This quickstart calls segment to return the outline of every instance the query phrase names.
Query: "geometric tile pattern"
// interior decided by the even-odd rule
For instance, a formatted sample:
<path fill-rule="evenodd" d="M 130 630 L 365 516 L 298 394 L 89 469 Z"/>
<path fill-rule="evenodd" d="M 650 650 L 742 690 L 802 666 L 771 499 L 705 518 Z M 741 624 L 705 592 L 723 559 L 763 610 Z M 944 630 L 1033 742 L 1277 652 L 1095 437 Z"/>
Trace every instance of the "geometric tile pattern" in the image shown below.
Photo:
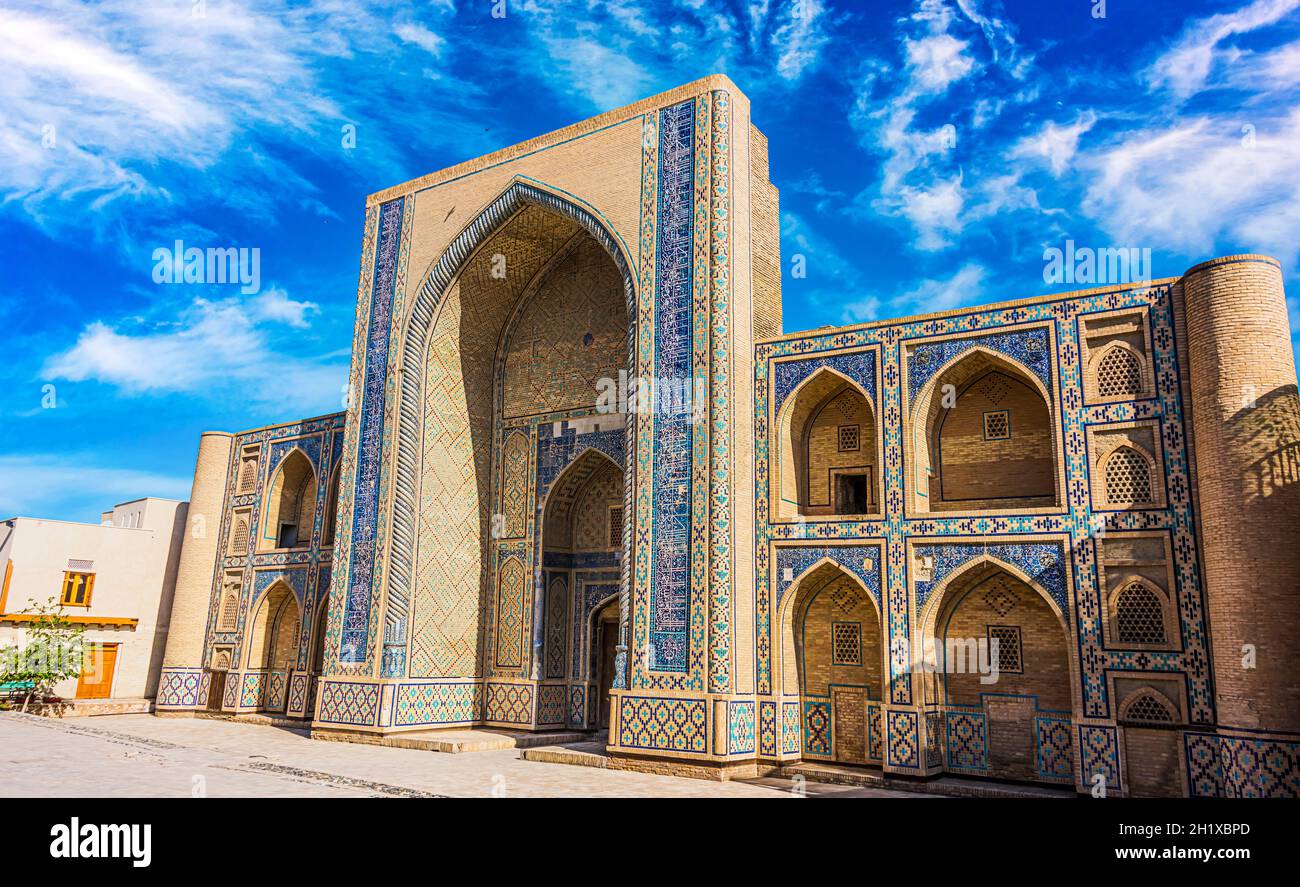
<path fill-rule="evenodd" d="M 808 700 L 805 704 L 804 752 L 809 755 L 820 756 L 830 756 L 833 752 L 831 734 L 831 714 L 829 702 Z"/>
<path fill-rule="evenodd" d="M 987 772 L 988 764 L 986 726 L 986 716 L 982 709 L 973 707 L 965 709 L 949 706 L 945 713 L 947 727 L 946 744 L 946 770 L 981 775 Z"/>
<path fill-rule="evenodd" d="M 745 701 L 733 701 L 729 703 L 730 720 L 729 731 L 728 754 L 752 754 L 755 750 L 756 737 L 755 732 L 755 702 L 751 700 Z"/>
<path fill-rule="evenodd" d="M 783 755 L 795 754 L 799 753 L 802 747 L 802 720 L 801 707 L 798 702 L 781 702 L 781 741 L 780 750 Z"/>
<path fill-rule="evenodd" d="M 532 685 L 524 684 L 508 684 L 488 683 L 487 688 L 486 699 L 485 720 L 492 722 L 527 724 L 532 722 L 534 693 Z"/>
<path fill-rule="evenodd" d="M 317 713 L 317 721 L 335 724 L 373 726 L 377 724 L 379 700 L 379 688 L 376 684 L 330 681 L 321 681 L 320 703 Z"/>
<path fill-rule="evenodd" d="M 918 712 L 912 711 L 889 710 L 886 717 L 887 729 L 888 763 L 895 767 L 916 769 L 920 768 L 919 751 L 919 743 Z"/>
<path fill-rule="evenodd" d="M 179 707 L 192 708 L 198 705 L 201 671 L 197 669 L 169 669 L 161 674 L 155 702 L 156 708 Z"/>
<path fill-rule="evenodd" d="M 498 589 L 495 662 L 499 668 L 521 668 L 523 660 L 524 632 L 527 625 L 524 607 L 525 584 L 524 567 L 519 558 L 511 556 L 501 567 Z"/>
<path fill-rule="evenodd" d="M 1106 789 L 1117 789 L 1121 787 L 1119 771 L 1117 733 L 1116 728 L 1086 724 L 1079 726 L 1080 746 L 1082 750 L 1082 779 L 1084 784 L 1091 786 L 1099 773 L 1105 777 Z"/>
<path fill-rule="evenodd" d="M 697 753 L 707 753 L 707 711 L 705 700 L 643 697 L 625 695 L 620 697 L 618 722 L 620 746 L 640 749 Z"/>
<path fill-rule="evenodd" d="M 447 682 L 443 683 L 398 684 L 395 695 L 393 724 L 397 726 L 462 724 L 482 719 L 483 697 L 483 685 L 476 682 Z"/>
<path fill-rule="evenodd" d="M 567 686 L 563 684 L 549 684 L 538 687 L 538 705 L 537 724 L 542 725 L 561 725 L 565 722 Z"/>
<path fill-rule="evenodd" d="M 912 547 L 916 557 L 928 556 L 934 559 L 932 579 L 926 580 L 916 579 L 916 604 L 918 612 L 924 608 L 934 590 L 959 568 L 981 556 L 991 557 L 1017 568 L 1045 590 L 1063 612 L 1069 612 L 1062 547 L 1059 543 L 1024 543 L 983 545 L 959 544 L 920 544 Z"/>
<path fill-rule="evenodd" d="M 657 405 L 653 419 L 653 504 L 651 542 L 650 620 L 648 646 L 653 671 L 684 672 L 688 670 L 689 614 L 691 588 L 692 462 L 694 433 L 690 403 Z M 654 378 L 679 385 L 694 378 L 692 355 L 692 232 L 695 102 L 690 100 L 660 111 L 660 168 L 655 309 Z"/>
<path fill-rule="evenodd" d="M 758 751 L 761 756 L 771 758 L 777 755 L 777 703 L 767 700 L 759 701 Z"/>
<path fill-rule="evenodd" d="M 343 663 L 363 662 L 367 658 L 372 588 L 376 564 L 379 511 L 379 483 L 383 432 L 385 386 L 388 364 L 389 340 L 393 325 L 391 314 L 401 230 L 403 200 L 393 200 L 381 206 L 365 359 L 364 382 L 360 393 L 359 445 L 356 461 L 356 484 L 352 502 L 351 561 L 343 612 L 343 624 L 339 657 Z"/>
<path fill-rule="evenodd" d="M 1300 798 L 1300 741 L 1188 732 L 1184 735 L 1185 755 L 1190 795 L 1198 797 L 1260 798 L 1267 797 Z"/>
<path fill-rule="evenodd" d="M 870 402 L 874 402 L 876 385 L 875 351 L 860 351 L 852 353 L 828 356 L 806 360 L 780 362 L 775 365 L 774 376 L 774 412 L 779 415 L 788 397 L 800 383 L 824 367 L 828 367 L 855 382 L 863 391 Z"/>
<path fill-rule="evenodd" d="M 1038 778 L 1047 781 L 1074 782 L 1074 759 L 1070 713 L 1047 714 L 1038 712 L 1034 717 L 1036 749 L 1036 773 Z"/>

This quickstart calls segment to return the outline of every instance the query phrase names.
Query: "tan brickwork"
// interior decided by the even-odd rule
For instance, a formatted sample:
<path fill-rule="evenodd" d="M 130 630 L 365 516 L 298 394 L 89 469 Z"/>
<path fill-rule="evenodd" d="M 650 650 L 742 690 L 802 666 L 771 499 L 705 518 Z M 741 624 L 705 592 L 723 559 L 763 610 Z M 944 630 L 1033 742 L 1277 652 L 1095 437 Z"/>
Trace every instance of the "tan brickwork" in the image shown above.
<path fill-rule="evenodd" d="M 1013 507 L 1017 504 L 1049 504 L 1054 493 L 1051 421 L 1049 411 L 1039 392 L 1010 374 L 995 370 L 978 377 L 957 392 L 955 406 L 941 411 L 931 434 L 938 457 L 930 484 L 931 508 L 938 509 L 971 507 L 973 502 L 993 504 L 992 500 L 1026 500 L 1022 503 L 1002 502 L 1000 507 Z M 1007 434 L 1006 438 L 986 437 L 986 414 L 1006 412 Z"/>
<path fill-rule="evenodd" d="M 1280 270 L 1276 260 L 1255 256 L 1233 256 L 1198 265 L 1184 276 L 1192 397 L 1191 426 L 1195 440 L 1206 590 L 1211 630 L 1218 718 L 1222 726 L 1300 731 L 1300 671 L 1294 660 L 1300 645 L 1300 546 L 1280 541 L 1300 539 L 1300 408 Z M 1253 648 L 1254 668 L 1242 663 Z"/>
<path fill-rule="evenodd" d="M 207 620 L 213 587 L 213 583 L 233 437 L 224 432 L 208 432 L 201 435 L 190 499 L 187 527 L 181 553 L 163 663 L 163 667 L 192 667 L 201 665 Z"/>
<path fill-rule="evenodd" d="M 509 419 L 558 411 L 594 408 L 600 379 L 618 380 L 620 370 L 626 370 L 628 320 L 621 276 L 610 257 L 596 240 L 580 233 L 562 258 L 544 272 L 540 281 L 524 296 L 525 304 L 508 333 L 504 354 L 503 417 Z"/>
<path fill-rule="evenodd" d="M 826 400 L 815 414 L 807 431 L 807 454 L 806 503 L 801 512 L 807 515 L 824 515 L 844 513 L 836 499 L 836 478 L 845 474 L 867 474 L 867 513 L 878 512 L 881 507 L 879 489 L 879 468 L 874 417 L 865 399 L 856 388 L 845 386 L 843 390 Z M 852 446 L 841 446 L 850 441 Z"/>

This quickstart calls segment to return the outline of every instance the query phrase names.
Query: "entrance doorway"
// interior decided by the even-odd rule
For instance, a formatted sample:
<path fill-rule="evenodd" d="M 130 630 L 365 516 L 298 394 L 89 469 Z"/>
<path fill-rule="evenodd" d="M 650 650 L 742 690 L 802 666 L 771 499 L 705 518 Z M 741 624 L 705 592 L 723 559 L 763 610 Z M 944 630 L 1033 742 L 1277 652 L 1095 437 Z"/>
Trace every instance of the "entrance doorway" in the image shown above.
<path fill-rule="evenodd" d="M 597 728 L 608 729 L 610 722 L 610 693 L 612 689 L 615 673 L 615 661 L 618 638 L 618 604 L 616 598 L 600 610 L 595 616 L 593 639 L 593 648 L 596 655 L 594 666 L 598 703 Z"/>
<path fill-rule="evenodd" d="M 115 643 L 93 643 L 86 646 L 83 661 L 83 666 L 76 692 L 76 698 L 85 699 L 95 699 L 110 698 L 116 659 L 119 645 Z"/>
<path fill-rule="evenodd" d="M 835 501 L 837 514 L 844 515 L 855 515 L 866 514 L 871 510 L 867 473 L 841 473 L 836 476 L 836 492 Z"/>

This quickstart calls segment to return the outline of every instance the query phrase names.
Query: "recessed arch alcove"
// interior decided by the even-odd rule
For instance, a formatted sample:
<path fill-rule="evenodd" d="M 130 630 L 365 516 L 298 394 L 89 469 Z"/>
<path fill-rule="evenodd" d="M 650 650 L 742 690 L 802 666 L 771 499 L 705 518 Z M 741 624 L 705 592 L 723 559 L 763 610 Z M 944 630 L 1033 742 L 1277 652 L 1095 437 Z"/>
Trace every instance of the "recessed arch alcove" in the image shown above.
<path fill-rule="evenodd" d="M 400 649 L 411 678 L 539 677 L 533 635 L 544 615 L 540 593 L 531 581 L 501 580 L 506 549 L 529 577 L 541 566 L 525 531 L 535 495 L 530 421 L 567 422 L 578 430 L 587 416 L 622 432 L 624 416 L 597 416 L 597 381 L 629 371 L 633 286 L 622 248 L 594 212 L 531 183 L 516 182 L 484 209 L 430 268 L 412 306 L 402 347 L 393 520 L 393 546 L 387 608 L 386 649 Z"/>
<path fill-rule="evenodd" d="M 774 668 L 779 677 L 784 699 L 797 699 L 801 714 L 801 747 L 803 757 L 853 764 L 879 763 L 882 755 L 881 719 L 883 695 L 886 685 L 885 630 L 877 601 L 859 577 L 829 558 L 822 558 L 794 579 L 782 597 L 777 616 L 778 638 Z"/>
<path fill-rule="evenodd" d="M 1035 509 L 1051 509 L 1061 505 L 1062 479 L 1056 418 L 1050 392 L 1039 377 L 1013 357 L 983 346 L 974 346 L 948 361 L 926 382 L 911 405 L 910 469 L 906 483 L 916 512 Z"/>
<path fill-rule="evenodd" d="M 1075 754 L 1073 724 L 1076 712 L 1076 664 L 1071 653 L 1073 635 L 1067 614 L 1041 583 L 1012 564 L 991 556 L 976 557 L 952 571 L 933 589 L 919 615 L 917 662 L 922 671 L 922 692 L 926 706 L 942 714 L 948 741 L 944 766 L 955 773 L 1058 784 L 1073 782 Z"/>
<path fill-rule="evenodd" d="M 882 509 L 877 419 L 871 399 L 858 383 L 832 367 L 820 367 L 794 388 L 781 406 L 776 418 L 773 465 L 775 470 L 770 486 L 770 513 L 775 519 L 786 520 L 801 517 L 833 517 L 850 519 L 879 514 Z"/>

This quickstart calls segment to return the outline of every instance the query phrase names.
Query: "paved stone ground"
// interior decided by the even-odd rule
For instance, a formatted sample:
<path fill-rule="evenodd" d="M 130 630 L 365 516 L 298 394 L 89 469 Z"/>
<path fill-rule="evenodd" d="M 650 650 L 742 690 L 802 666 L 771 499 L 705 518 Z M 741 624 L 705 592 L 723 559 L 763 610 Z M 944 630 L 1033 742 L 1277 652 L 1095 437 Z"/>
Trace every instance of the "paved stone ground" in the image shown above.
<path fill-rule="evenodd" d="M 791 782 L 782 778 L 726 783 L 520 760 L 517 748 L 458 754 L 312 740 L 301 730 L 209 719 L 159 718 L 147 715 L 123 715 L 62 721 L 12 713 L 0 713 L 0 797 L 137 797 L 192 796 L 200 791 L 210 797 L 332 797 L 389 796 L 402 797 L 545 796 L 790 797 Z M 806 787 L 809 796 L 854 797 L 904 796 L 898 792 L 811 784 Z"/>

